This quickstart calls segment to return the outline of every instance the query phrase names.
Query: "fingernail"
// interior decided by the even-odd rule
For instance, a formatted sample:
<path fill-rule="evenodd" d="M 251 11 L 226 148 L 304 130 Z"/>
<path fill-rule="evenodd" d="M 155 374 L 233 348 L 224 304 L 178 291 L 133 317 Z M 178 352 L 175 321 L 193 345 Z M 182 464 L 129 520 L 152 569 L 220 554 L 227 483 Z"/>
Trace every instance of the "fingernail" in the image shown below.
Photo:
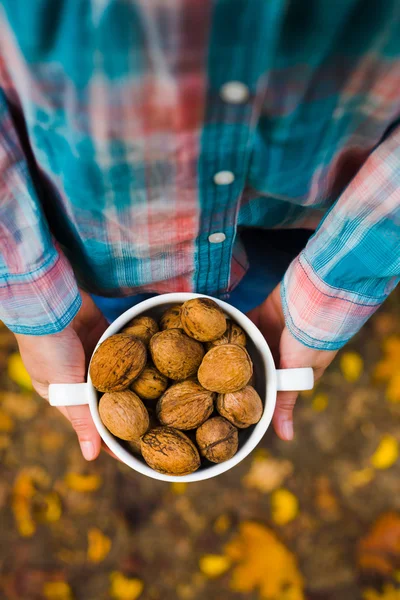
<path fill-rule="evenodd" d="M 282 431 L 283 435 L 286 440 L 292 440 L 294 436 L 293 425 L 292 421 L 284 421 L 282 425 Z"/>
<path fill-rule="evenodd" d="M 80 443 L 82 453 L 85 459 L 89 461 L 94 459 L 95 457 L 95 451 L 93 443 L 90 441 L 84 441 Z"/>

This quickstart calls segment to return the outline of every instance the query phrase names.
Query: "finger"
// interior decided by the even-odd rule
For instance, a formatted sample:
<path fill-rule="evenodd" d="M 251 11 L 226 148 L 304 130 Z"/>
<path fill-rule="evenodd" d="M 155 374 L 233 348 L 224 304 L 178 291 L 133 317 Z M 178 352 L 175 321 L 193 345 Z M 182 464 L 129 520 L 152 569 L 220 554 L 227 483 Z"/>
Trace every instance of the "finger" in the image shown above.
<path fill-rule="evenodd" d="M 89 406 L 75 406 L 66 408 L 67 415 L 78 437 L 82 453 L 85 459 L 89 461 L 94 460 L 99 455 L 101 444 L 100 435 L 98 433 L 91 417 Z"/>
<path fill-rule="evenodd" d="M 277 403 L 273 419 L 274 428 L 278 436 L 283 440 L 291 441 L 294 436 L 293 423 L 293 411 L 298 394 L 297 392 L 279 392 L 277 396 Z"/>

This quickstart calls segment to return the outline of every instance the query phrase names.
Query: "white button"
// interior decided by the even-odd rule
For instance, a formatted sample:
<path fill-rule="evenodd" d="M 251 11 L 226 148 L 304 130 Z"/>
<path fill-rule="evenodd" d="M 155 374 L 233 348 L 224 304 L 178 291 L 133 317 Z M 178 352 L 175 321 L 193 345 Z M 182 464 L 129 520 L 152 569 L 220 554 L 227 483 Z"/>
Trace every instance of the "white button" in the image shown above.
<path fill-rule="evenodd" d="M 235 175 L 230 171 L 220 171 L 214 175 L 214 182 L 218 185 L 228 185 L 232 183 L 235 179 Z"/>
<path fill-rule="evenodd" d="M 249 89 L 245 84 L 239 81 L 233 81 L 225 83 L 221 88 L 220 91 L 221 98 L 226 102 L 236 104 L 245 103 L 248 99 L 250 94 Z"/>
<path fill-rule="evenodd" d="M 226 237 L 226 236 L 224 233 L 221 232 L 212 234 L 208 237 L 208 241 L 211 243 L 221 243 L 225 241 Z"/>

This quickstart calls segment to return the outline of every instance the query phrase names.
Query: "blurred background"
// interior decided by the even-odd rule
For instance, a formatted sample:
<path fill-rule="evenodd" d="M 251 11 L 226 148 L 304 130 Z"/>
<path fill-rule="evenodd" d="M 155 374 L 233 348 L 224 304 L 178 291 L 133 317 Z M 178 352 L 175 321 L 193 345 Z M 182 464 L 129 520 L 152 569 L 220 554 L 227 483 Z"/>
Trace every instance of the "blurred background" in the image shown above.
<path fill-rule="evenodd" d="M 400 429 L 400 295 L 396 292 L 336 359 L 314 391 L 301 395 L 296 408 L 296 437 L 294 443 L 283 443 L 270 431 L 256 451 L 236 468 L 214 480 L 187 485 L 157 482 L 136 474 L 104 454 L 91 465 L 81 458 L 75 436 L 62 416 L 34 394 L 12 337 L 5 327 L 0 328 L 0 466 L 1 563 L 0 598 L 8 600 L 137 600 L 241 600 L 400 600 L 400 465 L 398 459 Z"/>

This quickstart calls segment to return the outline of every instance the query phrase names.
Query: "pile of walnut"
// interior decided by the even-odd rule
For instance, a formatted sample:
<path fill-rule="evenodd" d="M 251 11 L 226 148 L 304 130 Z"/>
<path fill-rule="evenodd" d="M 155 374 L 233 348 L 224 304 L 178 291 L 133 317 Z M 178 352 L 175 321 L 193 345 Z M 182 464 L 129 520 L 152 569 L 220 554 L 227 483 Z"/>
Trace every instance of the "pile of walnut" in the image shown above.
<path fill-rule="evenodd" d="M 93 357 L 90 368 L 91 380 L 96 389 L 103 393 L 99 402 L 99 413 L 104 424 L 113 435 L 127 442 L 134 453 L 141 454 L 148 465 L 160 473 L 182 476 L 198 470 L 201 463 L 200 455 L 212 462 L 219 463 L 231 458 L 238 450 L 238 428 L 245 428 L 260 421 L 263 410 L 262 402 L 256 390 L 249 384 L 253 371 L 252 361 L 245 348 L 246 336 L 237 324 L 227 319 L 219 306 L 212 299 L 196 298 L 168 309 L 161 318 L 159 324 L 149 316 L 137 316 L 119 333 L 110 337 L 99 346 Z M 220 415 L 213 416 L 215 409 Z"/>

